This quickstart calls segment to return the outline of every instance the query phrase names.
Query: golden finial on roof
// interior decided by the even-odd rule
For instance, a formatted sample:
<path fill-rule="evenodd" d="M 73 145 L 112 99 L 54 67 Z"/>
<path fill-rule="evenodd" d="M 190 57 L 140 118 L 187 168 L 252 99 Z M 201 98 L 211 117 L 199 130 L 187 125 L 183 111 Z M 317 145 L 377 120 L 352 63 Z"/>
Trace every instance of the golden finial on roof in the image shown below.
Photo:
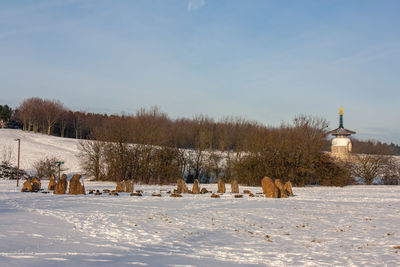
<path fill-rule="evenodd" d="M 339 115 L 343 115 L 344 113 L 343 112 L 343 108 L 340 108 L 340 110 Z"/>

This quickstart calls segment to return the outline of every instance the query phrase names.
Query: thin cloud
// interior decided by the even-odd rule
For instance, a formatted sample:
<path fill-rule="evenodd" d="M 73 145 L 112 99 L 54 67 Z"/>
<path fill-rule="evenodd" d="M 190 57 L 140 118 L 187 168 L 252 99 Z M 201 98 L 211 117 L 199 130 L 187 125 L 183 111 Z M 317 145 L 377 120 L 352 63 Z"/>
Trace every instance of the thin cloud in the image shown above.
<path fill-rule="evenodd" d="M 188 3 L 188 11 L 193 11 L 197 9 L 199 9 L 205 6 L 206 5 L 206 1 L 204 0 L 189 0 Z"/>

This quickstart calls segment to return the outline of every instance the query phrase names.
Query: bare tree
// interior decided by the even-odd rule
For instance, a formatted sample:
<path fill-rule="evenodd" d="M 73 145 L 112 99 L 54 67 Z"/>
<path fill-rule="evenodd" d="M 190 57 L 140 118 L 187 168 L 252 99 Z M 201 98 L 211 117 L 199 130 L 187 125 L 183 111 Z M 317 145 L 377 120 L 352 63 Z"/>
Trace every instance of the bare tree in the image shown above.
<path fill-rule="evenodd" d="M 103 179 L 105 175 L 104 167 L 104 155 L 105 143 L 101 141 L 80 141 L 79 144 L 80 153 L 78 155 L 81 160 L 80 163 L 82 167 L 85 172 L 85 174 L 95 178 L 96 181 Z"/>
<path fill-rule="evenodd" d="M 42 105 L 43 111 L 43 116 L 45 120 L 47 132 L 48 136 L 52 133 L 52 129 L 63 113 L 66 110 L 63 105 L 60 101 L 52 100 L 53 101 L 47 100 L 43 102 L 43 107 Z"/>
<path fill-rule="evenodd" d="M 366 154 L 362 155 L 355 155 L 355 162 L 352 166 L 352 172 L 355 177 L 359 178 L 368 185 L 372 184 L 375 178 L 382 177 L 387 173 L 389 167 L 391 162 L 391 157 L 386 156 L 382 155 L 375 155 Z"/>
<path fill-rule="evenodd" d="M 85 117 L 85 113 L 83 112 L 74 112 L 73 115 L 72 122 L 74 129 L 75 134 L 75 138 L 78 139 L 82 138 L 82 130 L 84 122 Z"/>
<path fill-rule="evenodd" d="M 400 185 L 400 161 L 399 159 L 392 156 L 388 157 L 388 162 L 387 167 L 382 176 L 382 180 L 383 184 L 388 185 Z"/>

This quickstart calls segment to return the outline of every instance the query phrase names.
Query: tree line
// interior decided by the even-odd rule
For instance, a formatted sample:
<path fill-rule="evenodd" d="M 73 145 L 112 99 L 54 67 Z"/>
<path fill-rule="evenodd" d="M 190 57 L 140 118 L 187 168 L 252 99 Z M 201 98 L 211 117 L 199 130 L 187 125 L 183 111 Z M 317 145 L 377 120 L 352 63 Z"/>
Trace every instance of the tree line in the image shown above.
<path fill-rule="evenodd" d="M 293 123 L 274 128 L 263 126 L 255 122 L 249 122 L 242 120 L 227 120 L 223 123 L 215 123 L 212 119 L 202 116 L 197 116 L 191 121 L 196 127 L 186 129 L 185 134 L 192 139 L 189 149 L 180 148 L 181 139 L 176 139 L 172 143 L 169 135 L 173 133 L 173 129 L 167 131 L 161 136 L 157 134 L 166 117 L 155 108 L 148 111 L 142 110 L 135 116 L 119 116 L 107 121 L 102 127 L 92 132 L 91 141 L 84 141 L 80 143 L 82 162 L 87 173 L 99 180 L 112 180 L 116 181 L 130 179 L 140 183 L 156 183 L 160 184 L 174 182 L 179 178 L 184 177 L 189 183 L 197 179 L 203 182 L 213 182 L 220 179 L 227 181 L 237 179 L 239 183 L 250 185 L 259 185 L 261 178 L 267 175 L 285 181 L 291 180 L 295 185 L 315 184 L 334 185 L 347 184 L 350 180 L 350 175 L 345 168 L 323 152 L 322 148 L 326 135 L 324 120 L 304 116 L 300 116 L 294 119 Z"/>
<path fill-rule="evenodd" d="M 180 148 L 194 148 L 199 139 L 196 135 L 197 128 L 202 127 L 202 135 L 212 135 L 212 139 L 208 141 L 208 149 L 228 149 L 235 150 L 240 139 L 245 139 L 251 136 L 260 128 L 268 128 L 256 122 L 234 117 L 225 117 L 218 121 L 204 115 L 198 115 L 191 119 L 185 118 L 171 119 L 157 108 L 141 109 L 134 114 L 126 115 L 113 115 L 93 113 L 81 111 L 72 111 L 66 107 L 59 100 L 51 100 L 35 97 L 25 99 L 14 111 L 6 105 L 0 106 L 0 116 L 3 121 L 14 120 L 24 130 L 64 137 L 82 139 L 90 139 L 94 132 L 118 118 L 125 119 L 133 129 L 138 129 L 148 124 L 153 126 L 146 131 L 151 131 L 152 137 L 145 140 L 146 143 L 158 145 L 176 146 Z M 388 144 L 377 141 L 363 141 L 352 138 L 354 153 L 400 155 L 400 146 L 393 144 Z M 140 134 L 136 133 L 130 136 L 129 141 L 135 143 L 142 142 Z M 330 151 L 330 140 L 326 136 L 321 150 Z"/>
<path fill-rule="evenodd" d="M 332 159 L 325 151 L 330 150 L 330 140 L 326 133 L 327 122 L 323 119 L 305 116 L 298 116 L 292 122 L 283 124 L 278 127 L 268 127 L 257 122 L 239 118 L 227 117 L 217 121 L 205 115 L 199 115 L 189 119 L 185 118 L 171 119 L 157 108 L 141 109 L 134 114 L 126 115 L 113 115 L 89 113 L 69 110 L 60 101 L 37 98 L 30 98 L 23 101 L 21 105 L 15 110 L 14 117 L 21 122 L 23 130 L 89 140 L 80 142 L 81 162 L 87 174 L 98 180 L 110 180 L 115 181 L 132 179 L 139 183 L 169 183 L 183 177 L 189 182 L 198 179 L 203 182 L 213 182 L 220 179 L 227 181 L 237 179 L 241 184 L 258 185 L 262 177 L 268 176 L 286 181 L 290 180 L 296 185 L 318 184 L 323 185 L 345 185 L 353 182 L 354 173 L 348 164 Z M 378 142 L 360 141 L 354 139 L 354 148 L 358 153 L 395 154 L 393 146 Z"/>

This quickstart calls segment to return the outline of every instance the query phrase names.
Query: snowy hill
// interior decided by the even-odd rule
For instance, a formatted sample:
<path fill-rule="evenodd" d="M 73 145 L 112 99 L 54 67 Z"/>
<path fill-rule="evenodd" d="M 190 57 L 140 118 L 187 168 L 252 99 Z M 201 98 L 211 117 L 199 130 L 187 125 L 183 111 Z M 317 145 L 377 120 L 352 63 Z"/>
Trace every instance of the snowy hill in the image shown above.
<path fill-rule="evenodd" d="M 12 162 L 15 166 L 17 161 L 18 145 L 14 139 L 19 138 L 21 141 L 21 159 L 20 164 L 21 168 L 32 174 L 34 173 L 33 164 L 37 161 L 45 158 L 46 157 L 53 156 L 66 163 L 62 166 L 70 173 L 81 172 L 77 155 L 79 152 L 78 148 L 79 140 L 75 139 L 57 137 L 36 133 L 29 133 L 21 130 L 7 129 L 0 129 L 0 161 L 2 161 L 6 152 L 7 155 L 10 150 Z"/>

